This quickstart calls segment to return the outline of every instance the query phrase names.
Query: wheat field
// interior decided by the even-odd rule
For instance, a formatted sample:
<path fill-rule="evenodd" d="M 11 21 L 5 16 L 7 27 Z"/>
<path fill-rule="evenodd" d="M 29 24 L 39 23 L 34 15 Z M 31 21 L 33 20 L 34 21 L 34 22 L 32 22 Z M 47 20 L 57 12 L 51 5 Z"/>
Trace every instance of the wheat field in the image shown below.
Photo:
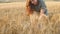
<path fill-rule="evenodd" d="M 29 17 L 30 16 L 26 16 L 25 11 L 25 2 L 20 2 L 6 3 L 0 3 L 0 34 L 60 34 L 60 2 L 56 2 L 50 1 L 52 2 L 49 1 L 47 2 L 46 3 L 48 11 L 48 17 L 47 18 L 43 16 L 40 20 L 34 20 L 36 21 L 31 23 Z M 33 19 L 34 19 L 34 18 L 33 17 Z"/>

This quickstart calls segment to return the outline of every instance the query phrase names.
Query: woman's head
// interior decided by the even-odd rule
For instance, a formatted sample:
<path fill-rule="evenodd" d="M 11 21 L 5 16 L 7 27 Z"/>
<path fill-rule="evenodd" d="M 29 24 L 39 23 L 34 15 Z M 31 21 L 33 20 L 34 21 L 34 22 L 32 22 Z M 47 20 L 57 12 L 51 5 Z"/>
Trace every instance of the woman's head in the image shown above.
<path fill-rule="evenodd" d="M 38 3 L 38 0 L 31 0 L 30 2 L 35 5 L 39 4 Z"/>

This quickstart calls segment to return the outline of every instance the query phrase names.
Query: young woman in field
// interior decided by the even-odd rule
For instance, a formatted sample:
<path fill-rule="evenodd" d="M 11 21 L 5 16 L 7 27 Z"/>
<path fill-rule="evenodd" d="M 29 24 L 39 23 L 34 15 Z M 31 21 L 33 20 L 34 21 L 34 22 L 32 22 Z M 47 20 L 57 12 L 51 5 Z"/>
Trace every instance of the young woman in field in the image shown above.
<path fill-rule="evenodd" d="M 47 15 L 47 9 L 45 4 L 43 0 L 26 0 L 26 5 L 27 15 L 30 15 L 35 11 L 39 13 L 40 13 L 40 15 L 44 14 Z"/>
<path fill-rule="evenodd" d="M 47 13 L 47 9 L 45 4 L 43 0 L 26 0 L 26 7 L 27 15 L 29 16 L 33 14 L 35 12 L 40 15 L 39 19 L 40 18 L 44 15 L 45 15 L 49 14 Z"/>

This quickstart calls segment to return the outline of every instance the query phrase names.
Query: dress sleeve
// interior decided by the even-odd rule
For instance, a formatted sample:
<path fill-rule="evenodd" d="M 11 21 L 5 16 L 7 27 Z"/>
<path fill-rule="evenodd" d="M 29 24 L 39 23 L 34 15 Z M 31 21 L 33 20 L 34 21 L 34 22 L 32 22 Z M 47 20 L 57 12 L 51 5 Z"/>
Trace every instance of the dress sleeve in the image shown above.
<path fill-rule="evenodd" d="M 41 9 L 44 9 L 46 11 L 44 12 L 47 16 L 48 15 L 47 8 L 44 1 L 43 0 L 39 0 L 41 7 Z"/>
<path fill-rule="evenodd" d="M 46 6 L 44 1 L 43 0 L 39 0 L 40 4 L 42 9 L 46 9 Z"/>

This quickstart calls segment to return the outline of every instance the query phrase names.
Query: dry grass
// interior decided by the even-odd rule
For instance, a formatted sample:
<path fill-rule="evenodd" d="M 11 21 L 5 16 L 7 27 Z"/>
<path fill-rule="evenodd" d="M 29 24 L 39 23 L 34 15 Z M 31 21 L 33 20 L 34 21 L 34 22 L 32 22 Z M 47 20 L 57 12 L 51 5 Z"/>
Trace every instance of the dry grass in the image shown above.
<path fill-rule="evenodd" d="M 1 3 L 0 6 L 0 34 L 60 34 L 60 2 L 46 2 L 47 7 L 49 12 L 48 11 L 49 15 L 48 13 L 48 18 L 47 18 L 43 16 L 41 19 L 42 20 L 36 20 L 32 23 L 30 22 L 29 17 L 30 16 L 26 16 L 25 13 L 25 3 L 24 5 L 25 1 L 24 3 L 22 2 L 15 2 L 17 3 L 13 2 L 15 3 Z"/>

